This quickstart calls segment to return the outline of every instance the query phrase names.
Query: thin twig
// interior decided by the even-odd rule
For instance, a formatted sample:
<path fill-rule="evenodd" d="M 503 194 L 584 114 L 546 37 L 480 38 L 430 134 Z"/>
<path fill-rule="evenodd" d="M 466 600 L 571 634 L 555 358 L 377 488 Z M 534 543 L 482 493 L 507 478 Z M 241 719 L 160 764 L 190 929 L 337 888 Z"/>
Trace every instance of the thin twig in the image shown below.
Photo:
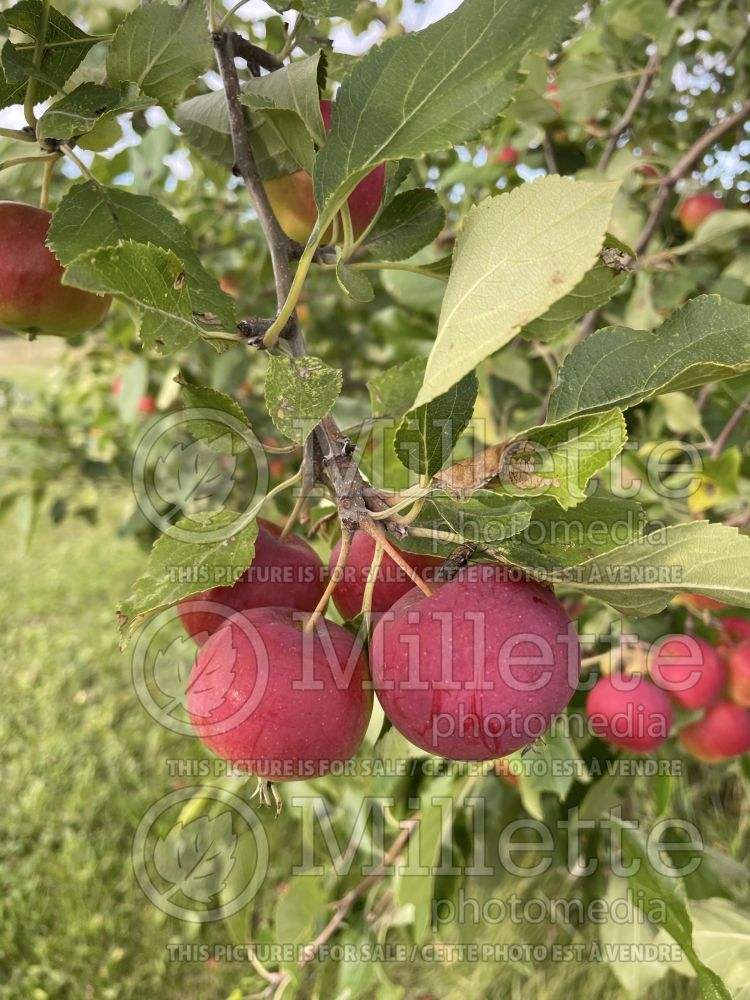
<path fill-rule="evenodd" d="M 547 171 L 551 174 L 558 174 L 559 170 L 556 158 L 554 147 L 548 133 L 545 132 L 542 142 L 542 146 L 544 154 Z"/>
<path fill-rule="evenodd" d="M 684 177 L 699 158 L 728 132 L 740 125 L 750 117 L 750 99 L 747 99 L 734 114 L 729 115 L 700 137 L 680 159 L 663 179 L 660 186 L 659 194 L 648 219 L 634 248 L 636 254 L 641 254 L 645 250 L 657 229 L 663 213 L 668 203 L 677 182 Z"/>
<path fill-rule="evenodd" d="M 635 115 L 645 98 L 650 84 L 659 68 L 661 61 L 657 46 L 655 46 L 631 99 L 626 109 L 610 131 L 609 140 L 599 164 L 599 170 L 605 171 L 616 149 L 620 137 L 630 125 Z M 667 12 L 668 18 L 677 16 L 685 0 L 673 0 Z"/>
<path fill-rule="evenodd" d="M 732 433 L 737 427 L 744 416 L 750 412 L 750 394 L 748 394 L 727 422 L 720 433 L 715 440 L 714 444 L 711 451 L 711 458 L 714 459 L 720 455 Z"/>
<path fill-rule="evenodd" d="M 383 876 L 395 861 L 419 824 L 420 819 L 418 815 L 402 823 L 402 830 L 381 862 L 374 871 L 360 882 L 345 896 L 338 902 L 334 915 L 325 927 L 315 939 L 306 949 L 298 964 L 302 967 L 313 960 L 320 949 L 332 936 L 344 921 L 352 906 L 366 891 L 372 884 Z"/>
<path fill-rule="evenodd" d="M 231 38 L 235 54 L 250 65 L 254 65 L 272 72 L 281 69 L 284 64 L 277 56 L 254 44 L 238 33 L 232 31 Z"/>

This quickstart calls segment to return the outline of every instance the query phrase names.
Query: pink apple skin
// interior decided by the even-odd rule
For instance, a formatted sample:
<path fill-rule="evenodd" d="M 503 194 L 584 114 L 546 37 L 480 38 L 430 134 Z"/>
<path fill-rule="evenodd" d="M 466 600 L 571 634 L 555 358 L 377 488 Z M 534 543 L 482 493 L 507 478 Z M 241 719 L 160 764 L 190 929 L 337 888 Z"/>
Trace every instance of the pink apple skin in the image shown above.
<path fill-rule="evenodd" d="M 251 565 L 233 586 L 217 586 L 187 599 L 178 605 L 180 619 L 187 632 L 200 646 L 235 612 L 270 606 L 281 606 L 304 611 L 314 610 L 325 588 L 325 570 L 319 557 L 304 539 L 290 534 L 283 542 L 277 541 L 281 529 L 271 522 L 258 518 L 259 529 L 255 545 L 255 556 Z"/>
<path fill-rule="evenodd" d="M 679 594 L 675 601 L 685 606 L 695 610 L 717 610 L 727 607 L 727 605 L 717 600 L 701 594 L 686 593 Z"/>
<path fill-rule="evenodd" d="M 647 752 L 655 749 L 666 741 L 672 724 L 673 717 L 671 704 L 667 695 L 642 675 L 627 675 L 617 674 L 599 679 L 588 695 L 586 713 L 593 731 L 608 742 L 635 752 Z"/>
<path fill-rule="evenodd" d="M 652 680 L 682 706 L 691 709 L 704 708 L 716 700 L 724 689 L 727 677 L 726 669 L 715 647 L 701 637 L 685 635 L 671 635 L 661 640 L 652 648 L 649 658 L 649 670 Z"/>
<path fill-rule="evenodd" d="M 723 210 L 724 206 L 721 198 L 713 193 L 705 192 L 690 196 L 683 201 L 678 212 L 678 218 L 684 229 L 689 234 L 693 234 L 703 220 L 713 213 Z"/>
<path fill-rule="evenodd" d="M 317 219 L 318 212 L 313 193 L 312 180 L 309 174 L 301 170 L 291 174 L 263 181 L 269 200 L 282 228 L 287 236 L 304 245 L 307 241 Z M 385 181 L 385 164 L 381 164 L 363 178 L 349 197 L 348 202 L 355 238 L 362 234 L 378 212 L 382 199 Z M 320 100 L 321 111 L 326 131 L 331 131 L 332 101 Z"/>
<path fill-rule="evenodd" d="M 495 162 L 499 164 L 509 164 L 514 165 L 518 164 L 520 157 L 520 152 L 508 144 L 504 148 L 495 155 Z"/>
<path fill-rule="evenodd" d="M 714 762 L 739 756 L 750 751 L 750 713 L 744 708 L 730 702 L 722 701 L 709 708 L 701 719 L 685 727 L 678 732 L 678 739 L 682 746 L 698 759 L 705 762 Z"/>
<path fill-rule="evenodd" d="M 504 756 L 537 739 L 569 702 L 577 685 L 580 662 L 579 639 L 562 606 L 549 590 L 537 583 L 519 579 L 497 564 L 473 564 L 460 571 L 452 581 L 435 585 L 429 598 L 414 588 L 383 615 L 374 630 L 370 650 L 371 672 L 377 695 L 388 718 L 401 733 L 424 750 L 454 760 L 488 760 Z"/>
<path fill-rule="evenodd" d="M 310 615 L 287 608 L 258 608 L 237 614 L 208 639 L 199 652 L 189 681 L 187 706 L 192 725 L 205 746 L 239 770 L 277 781 L 319 776 L 355 754 L 366 731 L 373 706 L 364 653 L 357 639 L 348 630 L 321 618 L 311 634 L 303 634 L 303 625 Z"/>
<path fill-rule="evenodd" d="M 723 634 L 731 640 L 740 642 L 750 638 L 750 619 L 737 616 L 729 616 L 721 619 L 720 627 Z"/>
<path fill-rule="evenodd" d="M 334 604 L 344 619 L 351 620 L 360 613 L 368 575 L 375 549 L 375 541 L 362 531 L 355 533 L 349 552 L 344 574 L 333 595 Z M 414 587 L 408 575 L 384 552 L 372 594 L 372 614 L 379 614 L 387 610 Z M 422 578 L 430 582 L 434 579 L 436 571 L 443 561 L 434 557 L 404 552 L 403 556 Z M 333 572 L 341 549 L 340 540 L 334 547 L 329 563 L 329 574 Z"/>
<path fill-rule="evenodd" d="M 746 640 L 729 651 L 727 659 L 729 678 L 728 690 L 731 698 L 735 703 L 750 709 L 750 640 Z"/>

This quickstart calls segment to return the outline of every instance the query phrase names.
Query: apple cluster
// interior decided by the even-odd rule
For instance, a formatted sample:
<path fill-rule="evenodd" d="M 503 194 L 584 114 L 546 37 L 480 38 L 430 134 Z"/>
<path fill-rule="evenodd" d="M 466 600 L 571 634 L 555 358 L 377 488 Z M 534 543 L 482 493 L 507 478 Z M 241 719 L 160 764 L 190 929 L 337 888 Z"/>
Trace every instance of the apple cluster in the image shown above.
<path fill-rule="evenodd" d="M 182 602 L 178 608 L 184 627 L 200 647 L 189 682 L 187 705 L 193 727 L 208 749 L 231 762 L 234 768 L 274 781 L 320 776 L 356 752 L 370 720 L 373 688 L 389 720 L 410 742 L 427 751 L 454 760 L 489 760 L 504 756 L 539 738 L 568 703 L 577 686 L 580 663 L 578 638 L 566 612 L 550 590 L 496 563 L 469 564 L 449 579 L 440 577 L 441 560 L 405 552 L 400 556 L 425 583 L 423 591 L 397 562 L 385 554 L 374 576 L 371 597 L 373 629 L 369 652 L 369 670 L 360 633 L 319 616 L 327 574 L 317 554 L 303 538 L 283 535 L 277 525 L 260 519 L 253 563 L 232 586 L 218 586 Z M 334 592 L 334 603 L 345 621 L 360 614 L 376 543 L 365 532 L 357 532 Z M 338 563 L 340 544 L 331 557 L 331 567 Z"/>
<path fill-rule="evenodd" d="M 647 658 L 647 673 L 619 673 L 600 678 L 589 693 L 586 709 L 592 730 L 612 744 L 640 754 L 655 750 L 665 742 L 677 721 L 677 738 L 682 747 L 702 762 L 714 762 L 731 759 L 750 751 L 750 620 L 729 615 L 721 620 L 718 642 L 714 644 L 697 635 L 683 634 L 668 635 L 654 645 Z"/>

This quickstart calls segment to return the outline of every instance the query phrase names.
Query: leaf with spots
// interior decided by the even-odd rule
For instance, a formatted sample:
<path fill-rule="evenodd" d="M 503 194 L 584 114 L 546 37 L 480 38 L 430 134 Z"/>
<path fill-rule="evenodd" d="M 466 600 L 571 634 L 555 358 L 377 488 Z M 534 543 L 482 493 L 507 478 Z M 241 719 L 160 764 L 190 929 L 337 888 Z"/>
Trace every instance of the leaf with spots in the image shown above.
<path fill-rule="evenodd" d="M 287 438 L 302 445 L 314 428 L 330 410 L 340 394 L 343 376 L 341 371 L 330 367 L 317 357 L 291 357 L 284 355 L 270 355 L 265 390 L 267 409 L 275 425 Z"/>

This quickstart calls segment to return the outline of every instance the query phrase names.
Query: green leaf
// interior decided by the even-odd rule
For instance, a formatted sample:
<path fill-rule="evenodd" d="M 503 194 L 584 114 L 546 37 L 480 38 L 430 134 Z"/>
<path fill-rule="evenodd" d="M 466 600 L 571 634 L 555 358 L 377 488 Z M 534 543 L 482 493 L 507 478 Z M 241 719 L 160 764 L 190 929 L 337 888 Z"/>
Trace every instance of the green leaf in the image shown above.
<path fill-rule="evenodd" d="M 70 93 L 49 106 L 39 120 L 36 134 L 43 139 L 62 141 L 88 133 L 104 115 L 121 113 L 127 110 L 141 109 L 150 106 L 153 102 L 148 99 L 129 100 L 126 91 L 97 85 L 93 83 L 83 83 Z"/>
<path fill-rule="evenodd" d="M 691 901 L 688 905 L 693 927 L 693 945 L 701 960 L 718 973 L 736 998 L 744 995 L 750 982 L 750 916 L 728 899 L 717 897 Z"/>
<path fill-rule="evenodd" d="M 585 562 L 576 567 L 559 571 L 551 577 L 607 604 L 626 615 L 637 617 L 655 614 L 664 609 L 672 598 L 682 592 L 699 593 L 737 607 L 750 607 L 750 537 L 739 534 L 736 528 L 700 521 L 660 529 Z"/>
<path fill-rule="evenodd" d="M 464 223 L 454 252 L 453 265 L 442 305 L 437 335 L 417 402 L 423 404 L 446 390 L 460 376 L 510 341 L 524 326 L 543 314 L 552 304 L 575 288 L 594 263 L 603 241 L 618 184 L 577 182 L 554 176 L 518 188 L 508 194 L 486 199 L 470 211 Z"/>
<path fill-rule="evenodd" d="M 307 16 L 315 18 L 334 17 L 352 18 L 356 12 L 358 4 L 358 0 L 304 0 L 304 11 Z"/>
<path fill-rule="evenodd" d="M 236 512 L 222 511 L 213 513 L 199 513 L 179 521 L 168 529 L 154 544 L 145 572 L 136 583 L 132 595 L 122 602 L 118 610 L 118 622 L 124 642 L 146 618 L 206 589 L 205 579 L 229 579 L 230 571 L 239 575 L 253 562 L 258 527 L 257 523 Z M 202 533 L 210 538 L 201 542 Z M 192 540 L 184 539 L 187 532 Z"/>
<path fill-rule="evenodd" d="M 284 355 L 270 355 L 265 385 L 266 404 L 273 423 L 287 438 L 302 445 L 314 428 L 333 406 L 340 393 L 342 384 L 342 371 L 331 368 L 317 357 L 291 357 Z"/>
<path fill-rule="evenodd" d="M 576 506 L 586 499 L 585 490 L 590 479 L 609 464 L 621 451 L 628 436 L 622 412 L 617 409 L 591 417 L 575 418 L 555 424 L 549 424 L 522 432 L 510 439 L 503 454 L 499 488 L 510 495 L 526 497 L 541 495 L 554 498 L 561 507 L 566 508 Z"/>
<path fill-rule="evenodd" d="M 145 346 L 165 354 L 187 347 L 202 331 L 194 320 L 189 291 L 182 262 L 170 251 L 165 251 L 152 245 L 128 241 L 120 244 L 82 253 L 72 261 L 66 270 L 63 282 L 93 292 L 114 294 L 135 306 L 141 311 L 140 336 Z"/>
<path fill-rule="evenodd" d="M 364 272 L 355 270 L 346 266 L 341 257 L 341 248 L 339 248 L 336 269 L 336 277 L 338 285 L 349 297 L 359 302 L 370 302 L 374 297 L 374 290 L 368 277 Z"/>
<path fill-rule="evenodd" d="M 526 568 L 547 570 L 551 571 L 562 567 L 578 565 L 598 555 L 628 543 L 641 534 L 645 525 L 645 516 L 640 504 L 634 501 L 612 498 L 589 497 L 576 507 L 566 511 L 554 502 L 545 502 L 534 507 L 527 526 L 519 533 L 500 546 L 500 552 L 507 561 Z"/>
<path fill-rule="evenodd" d="M 673 313 L 654 333 L 618 327 L 607 327 L 588 337 L 574 348 L 564 362 L 549 403 L 548 420 L 558 420 L 574 413 L 591 412 L 616 406 L 627 408 L 661 393 L 690 389 L 709 382 L 730 378 L 750 370 L 750 307 L 725 300 L 715 295 L 704 295 L 690 301 Z"/>
<path fill-rule="evenodd" d="M 444 776 L 432 780 L 427 791 L 420 796 L 420 813 L 419 828 L 414 832 L 415 843 L 407 853 L 405 861 L 399 866 L 395 886 L 395 893 L 399 907 L 412 906 L 414 914 L 414 935 L 417 942 L 421 941 L 428 932 L 436 871 L 440 859 L 441 845 L 450 832 L 450 823 L 455 807 L 451 795 L 453 788 L 453 778 Z"/>
<path fill-rule="evenodd" d="M 175 100 L 192 81 L 212 67 L 214 58 L 203 0 L 185 0 L 180 5 L 152 2 L 131 12 L 119 26 L 110 45 L 107 58 L 107 76 L 110 83 L 135 81 L 143 92 L 166 104 Z"/>
<path fill-rule="evenodd" d="M 224 454 L 238 455 L 246 451 L 248 446 L 247 440 L 242 434 L 232 430 L 231 423 L 236 421 L 249 429 L 250 425 L 244 412 L 238 404 L 229 396 L 212 388 L 194 385 L 186 381 L 181 374 L 174 379 L 182 388 L 182 394 L 188 407 L 216 411 L 217 419 L 213 420 L 208 415 L 204 418 L 191 418 L 189 425 L 190 434 L 196 439 L 204 441 L 210 448 Z M 230 423 L 222 419 L 223 415 L 231 418 Z"/>
<path fill-rule="evenodd" d="M 367 384 L 371 402 L 372 413 L 374 417 L 401 417 L 411 409 L 422 381 L 427 359 L 413 358 L 408 361 L 391 367 L 373 377 Z"/>
<path fill-rule="evenodd" d="M 458 500 L 446 494 L 431 494 L 426 498 L 424 507 L 414 524 L 418 526 L 427 526 L 457 533 L 464 541 L 486 546 L 494 546 L 524 530 L 531 520 L 533 508 L 525 501 L 513 499 L 485 490 L 479 490 L 470 497 Z"/>
<path fill-rule="evenodd" d="M 538 820 L 544 820 L 545 816 L 542 798 L 544 794 L 552 794 L 559 802 L 563 801 L 577 779 L 583 783 L 589 783 L 591 779 L 586 770 L 581 757 L 571 737 L 563 732 L 560 726 L 556 726 L 541 737 L 527 755 L 522 750 L 508 756 L 507 760 L 516 760 L 520 762 L 519 789 L 523 806 L 531 816 Z M 532 764 L 528 767 L 523 766 L 526 761 Z"/>
<path fill-rule="evenodd" d="M 314 185 L 316 201 L 321 211 L 322 232 L 353 188 L 371 170 L 383 161 L 422 156 L 426 152 L 441 150 L 477 136 L 482 129 L 489 127 L 512 98 L 518 67 L 526 51 L 553 46 L 560 41 L 579 5 L 578 0 L 527 0 L 522 6 L 513 0 L 465 0 L 457 11 L 422 31 L 403 35 L 373 47 L 344 80 L 333 107 L 332 131 L 315 164 Z"/>
<path fill-rule="evenodd" d="M 584 314 L 605 304 L 617 293 L 628 277 L 628 273 L 619 265 L 625 258 L 634 256 L 632 250 L 608 234 L 604 241 L 604 249 L 600 252 L 597 262 L 568 295 L 557 301 L 541 316 L 524 327 L 520 332 L 523 337 L 544 342 L 551 340 Z"/>
<path fill-rule="evenodd" d="M 222 908 L 229 907 L 238 896 L 258 877 L 259 871 L 258 844 L 255 831 L 251 829 L 237 837 L 234 855 L 235 863 L 223 881 L 219 894 L 219 904 Z M 224 918 L 224 923 L 228 929 L 231 940 L 236 944 L 246 944 L 248 937 L 248 919 L 253 903 L 251 901 L 229 916 Z"/>
<path fill-rule="evenodd" d="M 173 114 L 174 121 L 181 129 L 189 146 L 203 155 L 231 171 L 234 161 L 233 147 L 224 90 L 200 95 L 177 105 Z M 292 153 L 279 127 L 265 113 L 246 110 L 245 115 L 248 122 L 252 148 L 260 176 L 264 179 L 268 179 L 292 173 L 299 168 L 299 161 Z"/>
<path fill-rule="evenodd" d="M 387 261 L 399 261 L 412 256 L 435 239 L 445 225 L 445 213 L 434 191 L 426 189 L 413 189 L 397 195 L 384 209 L 371 230 L 364 245 L 376 259 Z"/>
<path fill-rule="evenodd" d="M 430 478 L 446 464 L 458 439 L 471 419 L 479 388 L 476 375 L 472 372 L 465 376 L 449 390 L 426 405 L 415 409 L 405 415 L 396 433 L 394 445 L 397 454 L 404 466 Z"/>
<path fill-rule="evenodd" d="M 662 926 L 680 947 L 695 970 L 704 1000 L 732 1000 L 731 995 L 718 975 L 709 968 L 699 959 L 693 945 L 693 928 L 684 897 L 682 882 L 676 875 L 668 876 L 659 872 L 652 866 L 648 848 L 641 834 L 623 826 L 621 830 L 623 839 L 623 859 L 627 866 L 637 865 L 635 872 L 627 878 L 633 891 L 633 900 L 643 912 L 649 914 L 652 922 Z M 660 913 L 665 914 L 662 920 L 657 919 Z"/>
<path fill-rule="evenodd" d="M 669 969 L 668 964 L 650 959 L 637 961 L 638 949 L 656 945 L 659 929 L 643 914 L 639 914 L 634 905 L 627 879 L 609 875 L 605 897 L 609 917 L 599 928 L 600 940 L 605 952 L 609 951 L 612 957 L 607 956 L 607 964 L 621 985 L 633 996 L 643 996 L 650 986 L 662 979 Z M 614 909 L 618 914 L 616 921 L 611 915 Z M 621 919 L 619 914 L 623 914 L 629 919 Z"/>
<path fill-rule="evenodd" d="M 216 280 L 206 272 L 186 230 L 162 203 L 153 198 L 116 188 L 107 188 L 89 182 L 73 186 L 63 199 L 53 217 L 47 242 L 63 265 L 67 266 L 80 254 L 127 240 L 153 245 L 174 253 L 181 262 L 187 275 L 191 302 L 196 321 L 209 328 L 216 327 L 217 322 L 226 330 L 234 330 L 237 320 L 233 298 L 222 292 Z"/>
<path fill-rule="evenodd" d="M 41 67 L 42 73 L 54 86 L 43 83 L 36 87 L 36 99 L 40 101 L 50 96 L 63 86 L 85 57 L 89 49 L 99 41 L 80 29 L 68 18 L 52 7 L 49 12 L 44 52 Z M 21 2 L 0 14 L 0 27 L 14 28 L 32 39 L 36 40 L 42 9 L 41 0 L 21 0 Z M 0 76 L 0 108 L 23 102 L 26 88 L 26 79 L 4 82 Z M 25 63 L 32 63 L 33 48 L 21 55 Z M 77 43 L 72 45 L 60 44 L 72 41 Z M 21 56 L 20 50 L 15 46 L 15 52 Z"/>
<path fill-rule="evenodd" d="M 241 100 L 244 105 L 255 111 L 273 109 L 294 112 L 304 125 L 310 137 L 319 147 L 325 142 L 325 129 L 320 109 L 319 88 L 322 66 L 321 62 L 322 50 L 312 56 L 295 61 L 272 73 L 252 80 L 244 86 Z"/>
<path fill-rule="evenodd" d="M 300 974 L 297 951 L 314 940 L 316 927 L 325 912 L 327 900 L 324 881 L 317 875 L 301 874 L 290 880 L 288 886 L 278 899 L 275 911 L 275 929 L 274 940 L 295 952 L 293 957 L 281 964 L 296 981 Z"/>

